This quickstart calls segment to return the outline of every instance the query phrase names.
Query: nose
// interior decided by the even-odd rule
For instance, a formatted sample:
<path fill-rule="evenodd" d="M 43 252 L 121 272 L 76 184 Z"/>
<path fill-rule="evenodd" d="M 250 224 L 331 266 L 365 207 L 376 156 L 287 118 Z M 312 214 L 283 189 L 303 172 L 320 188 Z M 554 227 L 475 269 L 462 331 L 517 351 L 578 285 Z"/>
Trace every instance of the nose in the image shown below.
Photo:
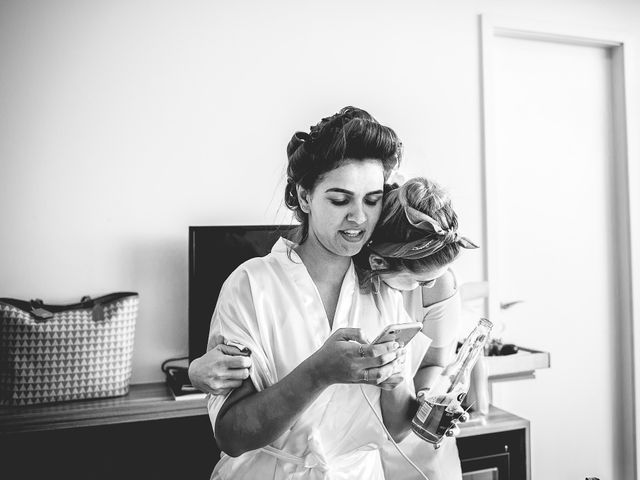
<path fill-rule="evenodd" d="M 347 215 L 347 220 L 351 222 L 355 223 L 359 225 L 365 223 L 367 217 L 364 209 L 362 205 L 356 204 L 350 210 Z"/>

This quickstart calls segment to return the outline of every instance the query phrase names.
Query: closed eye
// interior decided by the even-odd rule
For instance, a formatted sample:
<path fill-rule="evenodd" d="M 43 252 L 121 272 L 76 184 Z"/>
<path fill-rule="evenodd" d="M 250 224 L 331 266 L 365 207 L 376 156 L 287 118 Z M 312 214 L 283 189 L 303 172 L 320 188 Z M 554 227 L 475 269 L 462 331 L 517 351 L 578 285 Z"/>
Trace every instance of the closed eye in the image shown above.
<path fill-rule="evenodd" d="M 372 206 L 376 206 L 381 200 L 382 199 L 382 195 L 376 192 L 372 192 L 366 196 L 364 201 L 366 205 Z"/>

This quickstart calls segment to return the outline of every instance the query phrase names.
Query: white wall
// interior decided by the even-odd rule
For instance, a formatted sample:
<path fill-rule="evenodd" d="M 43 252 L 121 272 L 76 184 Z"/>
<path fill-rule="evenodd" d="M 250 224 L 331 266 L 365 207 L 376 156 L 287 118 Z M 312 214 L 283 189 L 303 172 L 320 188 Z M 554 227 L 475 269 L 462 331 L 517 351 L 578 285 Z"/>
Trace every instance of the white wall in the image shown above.
<path fill-rule="evenodd" d="M 405 145 L 405 172 L 431 176 L 450 189 L 466 235 L 480 241 L 483 234 L 479 76 L 479 13 L 591 24 L 600 29 L 636 31 L 640 28 L 640 3 L 627 0 L 428 1 L 220 2 L 204 1 L 3 1 L 0 5 L 0 287 L 0 295 L 63 302 L 119 290 L 140 291 L 141 305 L 135 348 L 133 382 L 161 380 L 160 364 L 165 358 L 187 355 L 187 231 L 188 225 L 270 223 L 289 219 L 281 203 L 286 146 L 291 134 L 348 104 L 361 106 L 397 130 Z M 470 251 L 459 262 L 458 269 L 463 281 L 483 278 L 482 254 Z M 560 325 L 558 334 L 570 338 L 571 332 Z M 626 59 L 639 65 L 640 57 Z"/>

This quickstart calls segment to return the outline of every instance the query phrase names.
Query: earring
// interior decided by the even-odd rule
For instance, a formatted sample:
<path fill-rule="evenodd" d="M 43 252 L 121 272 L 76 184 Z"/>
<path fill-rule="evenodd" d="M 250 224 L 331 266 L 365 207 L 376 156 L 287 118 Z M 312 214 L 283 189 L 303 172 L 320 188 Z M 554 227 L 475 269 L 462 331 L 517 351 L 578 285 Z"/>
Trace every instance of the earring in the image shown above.
<path fill-rule="evenodd" d="M 374 294 L 379 294 L 380 292 L 380 276 L 376 274 L 373 274 L 370 279 L 371 285 L 371 289 Z"/>

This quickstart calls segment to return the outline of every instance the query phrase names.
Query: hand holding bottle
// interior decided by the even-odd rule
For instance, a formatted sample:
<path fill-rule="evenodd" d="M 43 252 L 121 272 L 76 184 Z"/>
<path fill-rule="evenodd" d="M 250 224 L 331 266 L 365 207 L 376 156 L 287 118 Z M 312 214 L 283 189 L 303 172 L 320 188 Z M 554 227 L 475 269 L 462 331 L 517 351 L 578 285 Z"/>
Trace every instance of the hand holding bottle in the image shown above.
<path fill-rule="evenodd" d="M 471 371 L 479 357 L 483 353 L 492 325 L 487 319 L 480 319 L 479 323 L 467 338 L 460 349 L 454 362 L 447 365 L 421 405 L 412 421 L 411 427 L 415 434 L 426 441 L 437 445 L 456 422 L 460 421 L 464 412 L 461 405 L 469 389 Z"/>
<path fill-rule="evenodd" d="M 463 423 L 469 420 L 469 416 L 468 409 L 466 410 L 461 406 L 455 410 L 453 418 L 451 421 L 449 428 L 445 431 L 444 436 L 449 437 L 456 437 L 460 432 L 460 428 L 457 423 Z M 417 400 L 420 406 L 425 402 L 428 396 L 428 390 L 422 390 L 417 393 Z M 439 449 L 442 445 L 442 441 L 434 444 L 434 449 Z"/>

